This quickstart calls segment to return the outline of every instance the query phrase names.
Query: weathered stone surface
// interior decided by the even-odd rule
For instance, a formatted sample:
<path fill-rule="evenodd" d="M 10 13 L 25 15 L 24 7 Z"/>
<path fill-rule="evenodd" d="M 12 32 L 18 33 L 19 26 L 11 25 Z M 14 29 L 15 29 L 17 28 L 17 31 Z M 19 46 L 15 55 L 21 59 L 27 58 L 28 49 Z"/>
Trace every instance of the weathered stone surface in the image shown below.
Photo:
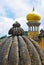
<path fill-rule="evenodd" d="M 27 37 L 23 36 L 16 36 L 13 38 L 11 37 L 7 38 L 2 47 L 0 55 L 0 65 L 44 65 L 44 54 L 39 45 L 32 39 L 28 39 Z"/>
<path fill-rule="evenodd" d="M 12 28 L 9 30 L 8 34 L 13 35 L 11 36 L 16 36 L 23 35 L 24 34 L 24 30 L 21 28 L 19 23 L 17 22 L 15 23 L 14 23 Z"/>

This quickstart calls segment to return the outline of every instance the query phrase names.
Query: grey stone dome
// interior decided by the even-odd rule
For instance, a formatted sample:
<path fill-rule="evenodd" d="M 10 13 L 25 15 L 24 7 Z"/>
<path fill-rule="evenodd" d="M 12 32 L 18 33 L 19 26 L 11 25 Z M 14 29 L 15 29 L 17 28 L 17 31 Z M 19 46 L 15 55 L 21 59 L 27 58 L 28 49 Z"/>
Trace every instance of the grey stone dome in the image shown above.
<path fill-rule="evenodd" d="M 22 31 L 24 30 L 22 28 L 18 27 L 19 25 L 18 23 L 17 24 L 18 26 L 16 27 L 16 24 L 14 24 L 14 26 L 11 31 L 11 29 L 9 30 L 10 34 L 12 34 L 11 36 L 6 38 L 2 44 L 0 45 L 1 49 L 0 49 L 0 65 L 44 65 L 44 54 L 41 48 L 40 48 L 40 46 L 37 44 L 37 42 L 30 38 L 29 40 L 26 36 L 24 36 Z M 13 35 L 13 32 L 14 32 L 14 35 Z M 15 26 L 16 28 L 14 29 Z M 16 31 L 17 29 L 18 31 Z M 20 32 L 19 32 L 20 29 Z M 19 28 L 19 29 L 18 29 Z M 15 31 L 15 32 L 14 31 Z M 16 33 L 15 32 L 16 32 Z M 17 32 L 18 32 L 18 33 Z M 21 32 L 21 33 L 20 32 Z M 17 34 L 16 34 L 17 33 Z M 20 34 L 19 34 L 20 33 Z"/>
<path fill-rule="evenodd" d="M 5 40 L 2 45 L 2 48 L 0 52 L 0 65 L 44 65 L 44 54 L 40 47 L 37 43 L 38 42 L 36 42 L 32 39 L 31 38 L 29 39 L 25 36 L 15 36 L 14 38 L 10 37 Z"/>

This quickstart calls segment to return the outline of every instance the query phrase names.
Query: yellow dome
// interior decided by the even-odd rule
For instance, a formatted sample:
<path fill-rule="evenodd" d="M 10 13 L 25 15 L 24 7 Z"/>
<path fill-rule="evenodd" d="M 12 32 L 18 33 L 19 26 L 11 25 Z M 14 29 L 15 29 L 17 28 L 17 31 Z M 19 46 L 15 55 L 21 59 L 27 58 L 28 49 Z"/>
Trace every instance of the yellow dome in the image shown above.
<path fill-rule="evenodd" d="M 41 18 L 41 16 L 37 13 L 34 11 L 34 7 L 33 10 L 33 11 L 27 15 L 27 20 L 30 21 L 39 21 Z"/>

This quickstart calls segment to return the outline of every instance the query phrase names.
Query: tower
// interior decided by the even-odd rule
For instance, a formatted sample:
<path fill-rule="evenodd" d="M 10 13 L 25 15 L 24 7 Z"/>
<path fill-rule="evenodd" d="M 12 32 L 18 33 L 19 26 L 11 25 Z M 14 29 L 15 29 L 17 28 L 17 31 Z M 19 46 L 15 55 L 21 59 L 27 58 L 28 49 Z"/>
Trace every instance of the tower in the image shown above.
<path fill-rule="evenodd" d="M 29 37 L 35 40 L 37 40 L 38 39 L 39 31 L 40 22 L 41 16 L 33 10 L 35 9 L 33 8 L 32 12 L 27 15 L 27 18 L 26 16 L 28 23 L 27 21 L 28 29 L 28 39 Z"/>

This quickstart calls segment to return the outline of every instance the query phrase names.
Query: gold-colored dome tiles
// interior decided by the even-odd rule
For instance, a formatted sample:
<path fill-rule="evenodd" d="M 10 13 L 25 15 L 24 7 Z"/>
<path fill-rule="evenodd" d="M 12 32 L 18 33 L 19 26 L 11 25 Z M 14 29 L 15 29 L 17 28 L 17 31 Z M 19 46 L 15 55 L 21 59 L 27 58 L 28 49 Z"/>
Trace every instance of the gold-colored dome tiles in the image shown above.
<path fill-rule="evenodd" d="M 31 13 L 27 15 L 27 20 L 30 21 L 38 21 L 42 18 L 37 14 Z"/>
<path fill-rule="evenodd" d="M 34 7 L 32 11 L 32 12 L 27 15 L 26 17 L 29 22 L 32 21 L 33 22 L 34 21 L 39 22 L 39 21 L 41 18 L 40 14 L 39 14 L 34 11 Z"/>

